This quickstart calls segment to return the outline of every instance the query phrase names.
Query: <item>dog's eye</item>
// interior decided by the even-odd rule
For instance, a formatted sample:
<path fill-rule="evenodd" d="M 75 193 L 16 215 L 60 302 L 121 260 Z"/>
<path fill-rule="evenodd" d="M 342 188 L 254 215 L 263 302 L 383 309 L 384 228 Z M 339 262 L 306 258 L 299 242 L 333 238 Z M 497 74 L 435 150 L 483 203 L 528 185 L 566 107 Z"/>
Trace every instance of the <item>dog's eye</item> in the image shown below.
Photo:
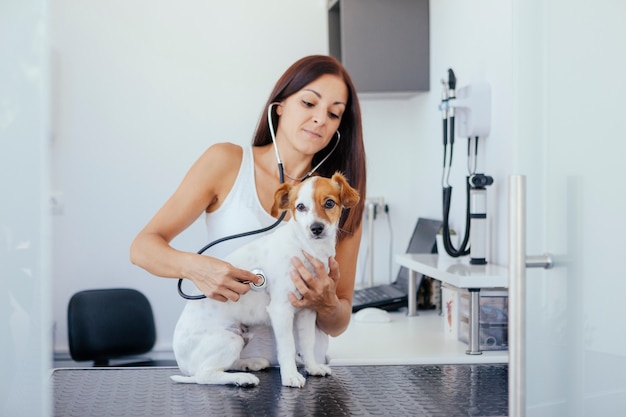
<path fill-rule="evenodd" d="M 331 209 L 335 207 L 336 203 L 331 199 L 327 199 L 324 205 L 325 209 Z"/>
<path fill-rule="evenodd" d="M 306 206 L 302 203 L 298 203 L 296 206 L 296 210 L 300 212 L 302 212 L 306 211 Z"/>

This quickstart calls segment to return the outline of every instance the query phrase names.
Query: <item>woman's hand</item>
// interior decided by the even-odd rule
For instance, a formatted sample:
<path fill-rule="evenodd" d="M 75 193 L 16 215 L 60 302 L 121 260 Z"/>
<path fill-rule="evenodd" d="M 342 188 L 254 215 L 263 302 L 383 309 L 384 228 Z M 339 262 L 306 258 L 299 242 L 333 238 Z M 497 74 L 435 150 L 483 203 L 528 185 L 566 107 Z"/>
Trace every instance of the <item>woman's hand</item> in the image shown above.
<path fill-rule="evenodd" d="M 201 255 L 193 254 L 188 261 L 185 277 L 191 280 L 200 291 L 209 298 L 219 301 L 225 302 L 229 300 L 234 301 L 238 301 L 241 296 L 250 290 L 249 282 L 261 284 L 262 279 L 252 272 L 234 267 L 232 264 L 210 257 Z"/>
<path fill-rule="evenodd" d="M 338 262 L 332 256 L 328 260 L 328 264 L 329 272 L 326 272 L 326 265 L 303 251 L 304 256 L 313 265 L 314 273 L 310 272 L 300 259 L 296 257 L 292 258 L 292 263 L 291 278 L 295 285 L 297 290 L 302 296 L 300 300 L 293 292 L 288 295 L 293 306 L 298 308 L 305 307 L 314 310 L 319 314 L 333 314 L 339 304 L 339 299 L 337 295 L 337 284 L 340 275 Z"/>

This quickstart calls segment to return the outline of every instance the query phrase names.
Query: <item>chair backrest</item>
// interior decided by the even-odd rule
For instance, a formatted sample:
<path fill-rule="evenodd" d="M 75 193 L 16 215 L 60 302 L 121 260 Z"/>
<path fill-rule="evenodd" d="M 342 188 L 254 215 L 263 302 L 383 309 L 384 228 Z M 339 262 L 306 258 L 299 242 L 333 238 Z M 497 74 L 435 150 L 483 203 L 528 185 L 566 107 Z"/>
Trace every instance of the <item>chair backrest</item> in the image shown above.
<path fill-rule="evenodd" d="M 68 306 L 68 331 L 70 354 L 73 360 L 80 361 L 93 360 L 95 365 L 107 365 L 109 359 L 146 353 L 152 349 L 156 340 L 156 332 L 152 308 L 147 298 L 138 290 L 121 288 L 122 289 L 101 289 L 81 291 L 73 295 Z"/>

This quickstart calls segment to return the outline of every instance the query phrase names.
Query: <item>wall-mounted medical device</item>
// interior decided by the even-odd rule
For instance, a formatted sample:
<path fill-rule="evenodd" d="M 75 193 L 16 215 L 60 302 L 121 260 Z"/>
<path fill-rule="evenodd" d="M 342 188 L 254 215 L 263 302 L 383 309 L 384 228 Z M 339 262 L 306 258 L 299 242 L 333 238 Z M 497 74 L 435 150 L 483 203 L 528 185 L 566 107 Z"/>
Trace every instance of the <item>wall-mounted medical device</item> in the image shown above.
<path fill-rule="evenodd" d="M 448 100 L 448 106 L 455 109 L 456 117 L 456 132 L 458 137 L 466 138 L 475 137 L 485 138 L 489 135 L 490 131 L 491 99 L 490 84 L 472 84 L 456 90 L 456 97 Z"/>
<path fill-rule="evenodd" d="M 490 86 L 486 84 L 473 84 L 456 90 L 457 81 L 453 69 L 448 69 L 448 81 L 442 80 L 442 100 L 438 107 L 441 112 L 443 120 L 443 144 L 444 148 L 442 181 L 443 195 L 443 239 L 444 247 L 449 256 L 456 257 L 470 255 L 470 264 L 486 264 L 487 218 L 486 187 L 493 183 L 493 177 L 480 173 L 476 173 L 478 146 L 479 138 L 488 136 L 490 132 L 491 99 Z M 453 148 L 456 134 L 458 129 L 458 136 L 468 139 L 468 175 L 466 179 L 466 219 L 465 234 L 458 249 L 453 246 L 450 235 L 449 219 L 452 191 L 449 181 L 450 169 L 452 164 Z"/>
<path fill-rule="evenodd" d="M 470 191 L 470 263 L 475 264 L 486 264 L 487 238 L 487 186 L 493 184 L 493 177 L 482 174 L 474 174 L 469 177 Z"/>

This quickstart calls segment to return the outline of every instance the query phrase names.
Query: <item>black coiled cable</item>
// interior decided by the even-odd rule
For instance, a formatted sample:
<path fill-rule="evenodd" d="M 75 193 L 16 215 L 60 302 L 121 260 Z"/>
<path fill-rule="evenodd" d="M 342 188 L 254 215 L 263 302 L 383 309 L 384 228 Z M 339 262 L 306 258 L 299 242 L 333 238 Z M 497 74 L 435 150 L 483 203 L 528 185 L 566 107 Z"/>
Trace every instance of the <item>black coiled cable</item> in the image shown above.
<path fill-rule="evenodd" d="M 449 175 L 452 164 L 455 133 L 455 123 L 454 108 L 449 111 L 450 116 L 448 117 L 448 112 L 444 112 L 443 127 L 444 161 L 442 182 L 443 188 L 443 221 L 442 232 L 444 248 L 450 257 L 458 257 L 468 255 L 470 252 L 468 245 L 470 237 L 470 224 L 471 220 L 470 207 L 470 186 L 469 177 L 466 178 L 466 224 L 464 238 L 458 250 L 452 245 L 449 223 L 449 217 L 451 204 L 452 188 L 449 184 Z M 448 69 L 448 83 L 443 101 L 446 102 L 444 108 L 448 108 L 449 101 L 455 99 L 456 79 L 455 75 L 452 69 Z M 447 148 L 449 145 L 449 155 L 446 161 Z"/>
<path fill-rule="evenodd" d="M 464 237 L 459 249 L 455 249 L 451 241 L 451 235 L 449 225 L 449 216 L 451 203 L 452 187 L 448 186 L 443 188 L 443 231 L 442 229 L 444 247 L 447 253 L 452 257 L 458 257 L 468 255 L 470 252 L 468 245 L 470 237 L 470 224 L 471 220 L 470 209 L 470 188 L 469 177 L 466 177 L 466 224 Z"/>

